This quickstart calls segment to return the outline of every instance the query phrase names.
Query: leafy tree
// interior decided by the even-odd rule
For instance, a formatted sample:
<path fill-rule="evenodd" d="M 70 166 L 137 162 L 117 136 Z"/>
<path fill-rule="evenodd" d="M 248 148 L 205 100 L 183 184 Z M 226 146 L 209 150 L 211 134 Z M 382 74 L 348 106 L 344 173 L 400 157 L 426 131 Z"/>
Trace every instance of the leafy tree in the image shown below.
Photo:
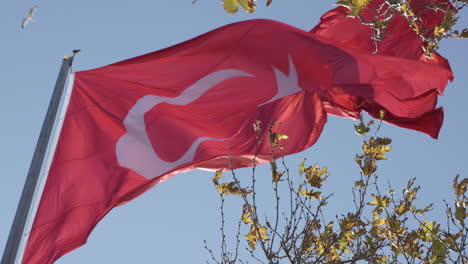
<path fill-rule="evenodd" d="M 221 199 L 221 249 L 218 257 L 205 241 L 205 247 L 211 255 L 211 262 L 220 264 L 243 263 L 266 263 L 270 264 L 289 263 L 297 264 L 312 263 L 468 263 L 466 247 L 468 232 L 466 219 L 468 199 L 467 192 L 468 178 L 460 179 L 457 175 L 453 181 L 454 199 L 451 204 L 446 203 L 447 222 L 443 224 L 429 219 L 428 214 L 432 209 L 432 204 L 420 206 L 416 203 L 419 189 L 414 178 L 409 180 L 405 188 L 398 191 L 389 186 L 384 190 L 378 181 L 377 164 L 386 160 L 386 153 L 391 150 L 391 139 L 377 136 L 385 113 L 381 111 L 381 120 L 373 135 L 370 136 L 374 121 L 365 123 L 362 118 L 355 127 L 356 133 L 363 137 L 362 152 L 354 156 L 361 175 L 356 180 L 352 189 L 354 208 L 333 219 L 328 219 L 323 215 L 333 194 L 323 194 L 322 187 L 330 176 L 327 169 L 317 164 L 308 166 L 305 158 L 298 166 L 298 176 L 294 175 L 285 164 L 281 151 L 284 147 L 281 143 L 287 136 L 276 132 L 274 123 L 270 123 L 269 130 L 271 151 L 276 158 L 270 161 L 272 187 L 271 191 L 275 198 L 275 210 L 267 210 L 257 198 L 256 179 L 254 165 L 251 183 L 245 184 L 240 182 L 234 170 L 224 174 L 221 170 L 216 172 L 213 181 Z M 242 200 L 235 239 L 228 239 L 225 224 L 225 202 L 226 198 Z M 253 127 L 260 135 L 260 127 L 257 122 Z M 248 252 L 248 260 L 242 252 Z M 232 241 L 235 245 L 227 245 Z"/>

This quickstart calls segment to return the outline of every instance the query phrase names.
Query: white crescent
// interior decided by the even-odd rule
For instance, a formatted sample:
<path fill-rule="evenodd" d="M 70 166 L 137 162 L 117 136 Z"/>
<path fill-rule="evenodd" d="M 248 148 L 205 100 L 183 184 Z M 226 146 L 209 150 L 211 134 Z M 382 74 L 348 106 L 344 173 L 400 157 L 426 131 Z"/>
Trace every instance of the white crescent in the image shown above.
<path fill-rule="evenodd" d="M 186 105 L 193 102 L 199 98 L 211 88 L 224 81 L 233 78 L 245 76 L 250 77 L 255 77 L 247 72 L 235 69 L 225 69 L 208 74 L 183 91 L 179 96 L 173 98 L 153 95 L 147 95 L 137 100 L 136 104 L 131 108 L 123 122 L 127 132 L 118 141 L 116 145 L 116 153 L 118 162 L 121 166 L 132 170 L 149 179 L 161 176 L 171 170 L 183 164 L 193 161 L 194 156 L 199 146 L 203 141 L 210 140 L 214 140 L 221 141 L 229 139 L 217 139 L 206 137 L 201 137 L 195 140 L 187 151 L 177 160 L 173 162 L 168 162 L 161 159 L 154 150 L 146 131 L 144 116 L 147 112 L 160 103 L 166 103 L 174 105 Z M 289 95 L 303 91 L 298 85 L 298 76 L 291 57 L 289 57 L 289 77 L 277 69 L 273 67 L 276 76 L 278 89 L 276 95 L 269 100 L 259 105 L 260 106 L 277 100 Z"/>

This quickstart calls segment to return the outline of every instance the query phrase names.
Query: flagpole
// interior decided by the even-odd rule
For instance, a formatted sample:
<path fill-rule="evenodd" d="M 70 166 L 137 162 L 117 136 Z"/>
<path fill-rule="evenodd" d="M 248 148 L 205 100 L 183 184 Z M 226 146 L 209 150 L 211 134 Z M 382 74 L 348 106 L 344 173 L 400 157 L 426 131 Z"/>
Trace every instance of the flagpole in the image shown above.
<path fill-rule="evenodd" d="M 39 178 L 49 144 L 51 134 L 52 134 L 59 106 L 64 96 L 64 90 L 68 75 L 75 55 L 79 51 L 73 51 L 74 55 L 70 57 L 66 56 L 63 57 L 62 63 L 55 86 L 48 108 L 34 153 L 18 206 L 10 232 L 0 264 L 15 264 L 24 231 L 27 223 L 28 215 L 32 205 L 35 191 L 38 184 Z"/>

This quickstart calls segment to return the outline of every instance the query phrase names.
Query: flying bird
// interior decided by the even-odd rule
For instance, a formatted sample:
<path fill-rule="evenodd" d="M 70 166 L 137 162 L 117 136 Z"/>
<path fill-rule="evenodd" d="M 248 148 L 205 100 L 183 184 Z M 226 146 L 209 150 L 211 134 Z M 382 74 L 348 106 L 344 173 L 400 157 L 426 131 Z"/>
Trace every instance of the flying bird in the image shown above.
<path fill-rule="evenodd" d="M 33 17 L 36 12 L 38 7 L 37 6 L 33 6 L 29 11 L 27 15 L 23 18 L 22 22 L 21 27 L 24 29 L 27 24 L 31 21 L 34 21 Z"/>

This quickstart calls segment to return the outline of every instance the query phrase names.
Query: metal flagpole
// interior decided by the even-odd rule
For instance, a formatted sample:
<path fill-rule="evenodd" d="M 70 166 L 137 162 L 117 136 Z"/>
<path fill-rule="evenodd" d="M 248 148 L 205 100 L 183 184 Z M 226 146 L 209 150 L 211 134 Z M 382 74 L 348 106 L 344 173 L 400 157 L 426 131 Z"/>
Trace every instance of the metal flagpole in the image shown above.
<path fill-rule="evenodd" d="M 72 57 L 64 56 L 57 80 L 55 86 L 48 108 L 33 156 L 30 167 L 23 189 L 19 203 L 5 248 L 0 264 L 14 264 L 16 260 L 21 243 L 22 238 L 26 225 L 29 211 L 30 211 L 40 174 L 49 144 L 51 134 L 52 134 L 56 117 L 60 103 L 64 96 L 64 89 L 71 67 L 75 54 L 80 50 L 74 50 Z"/>

